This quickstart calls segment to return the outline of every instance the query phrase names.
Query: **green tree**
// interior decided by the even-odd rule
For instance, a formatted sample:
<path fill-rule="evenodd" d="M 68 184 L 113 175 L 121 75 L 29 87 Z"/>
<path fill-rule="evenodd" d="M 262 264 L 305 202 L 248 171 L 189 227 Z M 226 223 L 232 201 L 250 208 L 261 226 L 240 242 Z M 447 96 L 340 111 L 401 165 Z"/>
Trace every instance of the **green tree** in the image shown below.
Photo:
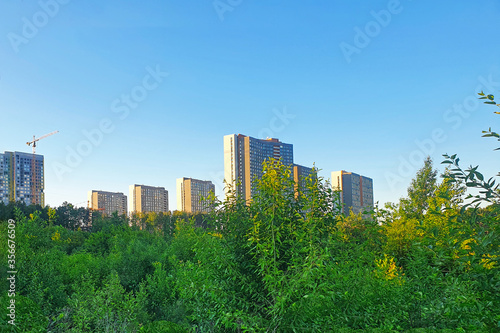
<path fill-rule="evenodd" d="M 188 307 L 199 324 L 200 330 L 217 331 L 223 329 L 257 331 L 294 331 L 308 327 L 307 321 L 313 319 L 319 309 L 312 305 L 318 303 L 322 288 L 327 288 L 325 268 L 331 257 L 329 252 L 339 212 L 337 202 L 338 194 L 333 192 L 330 186 L 316 177 L 308 177 L 302 193 L 295 194 L 295 185 L 290 168 L 277 161 L 269 161 L 263 164 L 263 177 L 255 182 L 256 194 L 248 204 L 233 191 L 218 210 L 210 214 L 207 230 L 181 225 L 173 243 L 180 241 L 186 244 L 188 240 L 193 244 L 191 252 L 174 261 L 179 273 L 179 287 Z M 298 316 L 301 311 L 308 311 L 308 317 Z"/>
<path fill-rule="evenodd" d="M 422 242 L 424 238 L 428 240 L 443 237 L 448 233 L 449 222 L 461 202 L 461 197 L 463 193 L 463 189 L 458 182 L 450 182 L 448 178 L 444 178 L 442 182 L 438 183 L 437 172 L 433 167 L 432 161 L 429 156 L 424 162 L 422 168 L 418 170 L 408 189 L 408 197 L 400 199 L 399 204 L 389 204 L 386 208 L 383 224 L 387 239 L 385 250 L 401 259 L 406 258 L 414 243 Z"/>
<path fill-rule="evenodd" d="M 408 211 L 407 212 L 417 218 L 422 218 L 427 211 L 429 207 L 428 199 L 434 196 L 437 188 L 437 170 L 433 169 L 432 159 L 428 156 L 425 160 L 422 168 L 418 170 L 408 189 L 408 195 L 409 201 L 405 201 L 405 207 Z"/>
<path fill-rule="evenodd" d="M 79 228 L 87 228 L 90 224 L 90 211 L 86 208 L 82 207 L 78 208 L 67 202 L 63 202 L 62 206 L 56 207 L 56 218 L 54 224 L 59 225 L 72 230 L 76 230 Z"/>

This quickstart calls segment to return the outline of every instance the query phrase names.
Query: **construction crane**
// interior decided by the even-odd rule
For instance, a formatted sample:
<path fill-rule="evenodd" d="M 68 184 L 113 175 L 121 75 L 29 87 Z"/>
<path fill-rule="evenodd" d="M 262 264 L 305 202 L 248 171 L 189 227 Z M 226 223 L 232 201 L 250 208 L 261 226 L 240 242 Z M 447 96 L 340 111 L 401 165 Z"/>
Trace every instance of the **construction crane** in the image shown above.
<path fill-rule="evenodd" d="M 32 146 L 32 150 L 34 155 L 36 151 L 36 142 L 40 140 L 55 134 L 59 132 L 60 131 L 55 131 L 48 134 L 44 135 L 39 138 L 35 139 L 35 135 L 33 135 L 33 141 L 32 141 L 25 143 L 29 146 Z"/>
<path fill-rule="evenodd" d="M 60 131 L 55 131 L 48 134 L 42 136 L 36 139 L 34 134 L 32 141 L 25 143 L 29 146 L 32 146 L 32 150 L 33 154 L 32 158 L 30 183 L 31 187 L 31 203 L 34 205 L 38 204 L 42 204 L 42 200 L 41 195 L 39 197 L 38 192 L 42 193 L 41 192 L 41 178 L 38 182 L 36 170 L 35 166 L 36 166 L 35 154 L 36 152 L 36 146 L 38 141 L 45 138 L 55 134 Z M 39 191 L 37 191 L 37 183 L 39 183 L 40 187 Z"/>
<path fill-rule="evenodd" d="M 87 209 L 89 209 L 91 211 L 101 210 L 104 211 L 105 209 L 104 207 L 98 208 L 93 208 L 93 205 L 91 205 L 90 201 L 87 201 Z"/>

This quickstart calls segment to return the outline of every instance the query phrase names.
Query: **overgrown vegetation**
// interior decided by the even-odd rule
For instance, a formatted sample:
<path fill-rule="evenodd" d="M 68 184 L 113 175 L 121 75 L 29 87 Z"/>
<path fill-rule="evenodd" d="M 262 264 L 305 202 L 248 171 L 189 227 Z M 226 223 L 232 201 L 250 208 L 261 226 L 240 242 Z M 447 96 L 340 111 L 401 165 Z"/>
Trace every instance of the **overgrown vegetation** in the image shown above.
<path fill-rule="evenodd" d="M 464 171 L 459 168 L 457 156 L 445 156 L 452 166 L 440 179 L 429 157 L 409 187 L 407 197 L 366 214 L 344 216 L 339 212 L 338 195 L 322 178 L 309 177 L 296 195 L 290 169 L 276 161 L 263 164 L 264 176 L 256 183 L 258 193 L 249 204 L 232 192 L 223 203 L 211 198 L 206 202 L 216 208 L 211 214 L 193 216 L 182 213 L 137 215 L 130 220 L 122 216 L 102 217 L 95 213 L 88 229 L 89 211 L 66 204 L 57 208 L 28 207 L 18 204 L 0 205 L 1 259 L 7 262 L 8 219 L 16 220 L 16 326 L 9 325 L 7 316 L 0 317 L 1 331 L 34 332 L 421 332 L 498 332 L 500 328 L 500 208 L 497 188 L 474 169 Z M 483 187 L 490 186 L 475 199 L 488 200 L 490 205 L 482 207 L 464 204 L 465 187 Z M 1 284 L 8 290 L 7 265 L 2 265 Z M 3 292 L 0 303 L 5 312 L 10 298 Z"/>
<path fill-rule="evenodd" d="M 264 164 L 264 176 L 258 183 L 259 193 L 249 205 L 233 194 L 224 202 L 211 202 L 220 208 L 210 214 L 195 217 L 184 214 L 136 216 L 132 227 L 124 216 L 94 217 L 92 228 L 85 230 L 60 219 L 59 215 L 78 216 L 71 206 L 31 212 L 30 207 L 0 206 L 3 219 L 0 232 L 7 235 L 7 217 L 16 220 L 17 296 L 16 329 L 21 332 L 349 332 L 357 330 L 387 332 L 394 331 L 498 331 L 500 319 L 500 287 L 499 262 L 500 251 L 498 203 L 482 208 L 461 206 L 463 188 L 445 178 L 440 182 L 429 158 L 410 186 L 407 197 L 367 216 L 357 215 L 342 216 L 338 211 L 337 196 L 321 178 L 309 177 L 301 195 L 295 196 L 290 170 L 281 164 Z M 3 316 L 1 324 L 2 330 L 12 329 Z M 6 258 L 6 237 L 2 237 L 2 255 Z M 1 300 L 3 309 L 7 307 L 8 297 L 4 294 Z M 2 283 L 6 283 L 4 265 Z"/>

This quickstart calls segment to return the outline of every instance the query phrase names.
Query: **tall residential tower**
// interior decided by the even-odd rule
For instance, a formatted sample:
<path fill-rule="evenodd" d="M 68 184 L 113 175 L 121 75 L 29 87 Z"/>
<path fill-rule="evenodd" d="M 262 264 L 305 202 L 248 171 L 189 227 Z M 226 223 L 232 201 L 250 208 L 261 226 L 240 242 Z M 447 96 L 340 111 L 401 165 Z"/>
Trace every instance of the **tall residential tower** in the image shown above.
<path fill-rule="evenodd" d="M 293 163 L 293 145 L 281 142 L 277 139 L 272 138 L 263 140 L 239 134 L 224 135 L 224 176 L 225 180 L 232 190 L 236 190 L 238 194 L 247 201 L 251 199 L 255 191 L 252 185 L 253 181 L 262 177 L 262 164 L 265 160 L 274 159 L 281 159 L 283 164 L 292 167 Z M 227 196 L 229 188 L 226 187 L 225 191 Z"/>
<path fill-rule="evenodd" d="M 116 212 L 120 215 L 127 214 L 127 197 L 122 193 L 118 192 L 114 192 L 98 191 L 93 190 L 88 192 L 89 208 L 95 210 L 101 210 L 103 213 L 103 215 L 109 216 Z"/>
<path fill-rule="evenodd" d="M 211 193 L 209 192 L 215 193 L 215 185 L 210 181 L 205 181 L 196 179 L 188 178 L 178 178 L 176 184 L 177 182 L 177 210 L 182 211 L 194 213 L 199 212 L 209 212 L 210 209 L 205 202 L 202 201 L 202 198 L 206 197 Z"/>
<path fill-rule="evenodd" d="M 141 185 L 130 185 L 129 190 L 130 193 L 129 198 L 129 213 L 165 212 L 169 211 L 168 195 L 168 191 L 163 187 L 156 187 Z"/>
<path fill-rule="evenodd" d="M 374 202 L 373 197 L 373 179 L 350 172 L 347 172 L 342 170 L 343 171 L 332 172 L 331 178 L 333 190 L 341 191 L 341 195 L 342 211 L 346 214 L 348 214 L 350 209 L 356 214 L 364 211 L 365 210 L 372 210 Z"/>
<path fill-rule="evenodd" d="M 19 152 L 9 152 L 7 151 L 2 154 L 0 152 L 0 200 L 6 204 L 10 202 L 23 201 L 26 205 L 35 204 L 45 206 L 44 189 L 44 159 L 43 155 Z"/>
<path fill-rule="evenodd" d="M 303 166 L 294 163 L 293 168 L 293 175 L 295 184 L 295 188 L 296 196 L 298 195 L 300 189 L 300 192 L 304 192 L 306 189 L 306 178 L 312 175 L 313 177 L 317 177 L 317 171 L 315 168 L 311 168 Z"/>

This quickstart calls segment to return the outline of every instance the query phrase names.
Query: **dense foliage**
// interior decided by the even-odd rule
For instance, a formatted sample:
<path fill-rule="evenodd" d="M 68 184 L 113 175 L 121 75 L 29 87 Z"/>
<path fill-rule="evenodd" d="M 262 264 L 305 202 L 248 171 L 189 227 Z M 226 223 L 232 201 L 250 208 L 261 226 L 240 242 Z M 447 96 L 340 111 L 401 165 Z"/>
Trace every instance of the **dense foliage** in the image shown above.
<path fill-rule="evenodd" d="M 264 176 L 256 182 L 256 194 L 251 202 L 245 202 L 233 191 L 223 203 L 212 197 L 205 201 L 214 208 L 210 214 L 190 215 L 178 212 L 171 214 L 137 214 L 128 219 L 124 216 L 103 217 L 67 203 L 58 208 L 27 206 L 18 203 L 0 204 L 0 254 L 5 263 L 13 252 L 9 239 L 15 232 L 15 298 L 4 292 L 0 297 L 0 305 L 4 312 L 14 298 L 16 303 L 15 327 L 7 322 L 12 318 L 0 316 L 1 332 L 224 332 L 500 332 L 500 191 L 492 178 L 488 180 L 474 166 L 462 171 L 457 155 L 446 155 L 444 163 L 450 166 L 439 180 L 429 157 L 417 173 L 408 190 L 408 197 L 371 212 L 340 214 L 339 197 L 323 179 L 311 176 L 305 180 L 305 186 L 296 187 L 290 169 L 275 161 L 263 164 Z M 6 263 L 1 265 L 2 290 L 10 289 Z M 477 196 L 463 198 L 466 187 L 480 188 L 482 192 Z M 480 93 L 487 104 L 495 104 L 493 96 Z M 484 136 L 500 138 L 491 128 Z M 485 201 L 490 205 L 480 208 L 476 203 Z"/>
<path fill-rule="evenodd" d="M 358 330 L 382 332 L 399 331 L 420 332 L 435 331 L 492 332 L 500 329 L 500 238 L 499 204 L 482 208 L 461 206 L 462 186 L 445 178 L 440 182 L 429 158 L 411 184 L 406 199 L 370 213 L 344 216 L 338 212 L 338 196 L 321 178 L 309 177 L 296 194 L 290 170 L 281 164 L 264 164 L 264 177 L 257 183 L 258 193 L 250 203 L 243 202 L 234 192 L 225 202 L 209 201 L 216 208 L 211 214 L 192 216 L 183 213 L 135 215 L 131 221 L 122 216 L 101 217 L 96 213 L 92 218 L 92 227 L 85 228 L 89 212 L 66 204 L 56 209 L 26 207 L 18 204 L 0 205 L 0 234 L 7 235 L 7 218 L 16 220 L 16 265 L 18 272 L 16 284 L 16 328 L 18 332 L 350 332 Z M 7 237 L 1 237 L 2 259 L 7 262 Z M 0 326 L 4 332 L 13 328 L 2 315 Z M 9 299 L 4 292 L 0 301 L 5 310 Z M 2 283 L 6 285 L 6 267 L 2 266 Z"/>

